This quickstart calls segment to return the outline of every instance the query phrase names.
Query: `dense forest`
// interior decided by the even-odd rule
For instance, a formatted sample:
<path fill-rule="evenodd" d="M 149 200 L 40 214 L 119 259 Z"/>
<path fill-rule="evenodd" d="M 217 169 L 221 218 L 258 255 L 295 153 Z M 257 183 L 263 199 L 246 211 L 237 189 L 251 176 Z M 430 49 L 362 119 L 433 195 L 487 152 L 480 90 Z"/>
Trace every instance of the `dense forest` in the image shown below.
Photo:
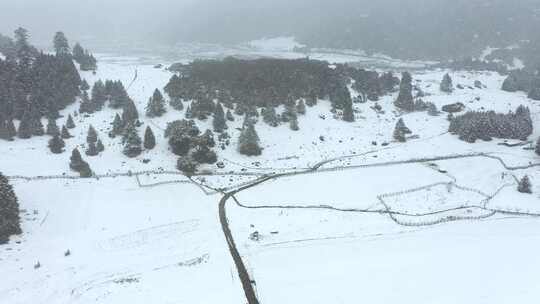
<path fill-rule="evenodd" d="M 174 65 L 173 70 L 179 73 L 171 78 L 165 89 L 166 93 L 174 100 L 194 100 L 189 109 L 193 116 L 202 119 L 214 112 L 214 99 L 229 109 L 235 109 L 235 114 L 254 113 L 258 107 L 273 108 L 281 105 L 296 104 L 299 99 L 308 106 L 314 105 L 318 99 L 330 99 L 333 109 L 343 111 L 344 120 L 352 120 L 352 100 L 348 87 L 351 83 L 361 94 L 361 100 L 369 99 L 374 100 L 387 93 L 393 91 L 399 80 L 390 73 L 381 74 L 371 71 L 360 70 L 341 65 L 330 67 L 327 62 L 307 59 L 290 60 L 280 59 L 268 59 L 246 60 L 231 58 L 226 58 L 222 60 L 199 60 L 187 65 Z"/>

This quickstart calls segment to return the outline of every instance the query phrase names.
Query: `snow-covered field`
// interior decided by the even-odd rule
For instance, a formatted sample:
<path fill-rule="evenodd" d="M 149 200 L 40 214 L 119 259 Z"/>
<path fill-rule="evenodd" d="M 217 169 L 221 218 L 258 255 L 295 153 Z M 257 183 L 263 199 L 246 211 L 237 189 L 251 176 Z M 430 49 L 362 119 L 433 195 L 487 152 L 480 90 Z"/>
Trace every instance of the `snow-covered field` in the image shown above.
<path fill-rule="evenodd" d="M 195 182 L 215 188 L 240 186 L 255 180 L 257 176 L 238 176 L 233 173 L 263 174 L 304 170 L 322 161 L 330 161 L 314 172 L 275 179 L 237 193 L 235 198 L 248 209 L 229 201 L 227 207 L 228 219 L 239 250 L 255 284 L 260 303 L 536 303 L 540 295 L 540 263 L 536 253 L 540 234 L 540 218 L 509 213 L 426 226 L 421 225 L 435 220 L 490 215 L 491 209 L 512 212 L 540 213 L 540 167 L 514 170 L 510 167 L 540 163 L 540 158 L 533 151 L 499 145 L 503 140 L 468 144 L 447 133 L 448 124 L 445 115 L 429 116 L 425 112 L 400 115 L 392 105 L 396 94 L 378 100 L 383 112 L 372 110 L 373 102 L 355 104 L 356 122 L 348 123 L 332 118 L 329 102 L 321 101 L 299 118 L 300 131 L 292 132 L 286 124 L 273 129 L 261 121 L 255 125 L 264 149 L 262 157 L 243 157 L 235 150 L 242 118 L 228 124 L 232 145 L 217 154 L 227 167 L 220 170 L 214 164 L 203 169 L 224 174 L 195 178 Z M 0 303 L 245 303 L 243 289 L 219 224 L 218 203 L 221 197 L 177 174 L 74 180 L 12 180 L 23 210 L 23 234 L 0 246 L 0 271 L 6 278 L 0 284 Z M 162 89 L 172 74 L 153 67 L 156 63 L 172 64 L 161 59 L 100 55 L 98 74 L 80 73 L 90 84 L 99 79 L 122 80 L 139 109 L 144 130 L 149 125 L 156 135 L 157 148 L 131 160 L 122 155 L 120 139 L 106 136 L 116 111 L 106 109 L 89 117 L 75 116 L 74 138 L 66 140 L 66 153 L 54 155 L 47 148 L 47 136 L 0 143 L 0 171 L 9 176 L 75 175 L 69 169 L 69 151 L 77 146 L 83 151 L 88 125 L 95 126 L 106 150 L 99 157 L 84 157 L 96 174 L 158 170 L 175 171 L 176 157 L 169 151 L 162 131 L 168 122 L 185 116 L 169 107 L 166 116 L 150 120 L 143 115 L 147 101 L 156 87 Z M 449 72 L 456 83 L 466 86 L 450 95 L 439 93 L 439 83 L 446 70 L 415 71 L 412 76 L 427 95 L 424 99 L 439 106 L 462 101 L 469 110 L 490 109 L 504 113 L 522 104 L 530 107 L 536 129 L 530 140 L 540 137 L 540 103 L 527 99 L 524 93 L 509 93 L 499 90 L 504 77 L 494 73 Z M 393 127 L 400 116 L 417 137 L 401 144 L 392 141 Z M 533 185 L 533 195 L 517 193 L 515 179 L 528 173 Z M 401 164 L 400 161 L 468 154 L 480 152 L 500 159 L 477 156 Z M 475 79 L 482 81 L 486 89 L 470 89 Z M 210 120 L 197 123 L 202 131 L 212 126 Z M 79 108 L 76 104 L 61 112 L 65 116 Z M 433 213 L 413 221 L 409 214 Z M 324 58 L 339 62 L 344 58 L 339 54 Z M 259 41 L 254 45 L 267 49 L 269 42 Z M 249 239 L 252 232 L 259 232 L 259 240 Z M 399 222 L 414 223 L 423 226 L 402 226 Z M 385 208 L 400 214 L 390 217 Z"/>

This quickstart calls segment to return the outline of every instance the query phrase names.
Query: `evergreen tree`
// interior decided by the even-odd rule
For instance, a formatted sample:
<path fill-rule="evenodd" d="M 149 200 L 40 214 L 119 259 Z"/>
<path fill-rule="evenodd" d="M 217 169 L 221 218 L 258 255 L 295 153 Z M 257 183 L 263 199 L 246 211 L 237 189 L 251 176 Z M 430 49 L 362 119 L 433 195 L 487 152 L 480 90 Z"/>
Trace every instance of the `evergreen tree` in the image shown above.
<path fill-rule="evenodd" d="M 85 91 L 83 91 L 81 97 L 81 102 L 79 108 L 79 112 L 82 113 L 86 113 L 91 114 L 96 112 L 97 111 L 97 107 L 92 101 L 89 97 L 87 92 Z"/>
<path fill-rule="evenodd" d="M 178 111 L 182 111 L 184 108 L 183 102 L 181 98 L 179 97 L 173 97 L 169 102 L 172 108 Z"/>
<path fill-rule="evenodd" d="M 112 129 L 110 133 L 111 136 L 114 137 L 122 134 L 124 128 L 124 124 L 119 114 L 116 114 L 114 119 L 112 123 Z"/>
<path fill-rule="evenodd" d="M 100 80 L 99 79 L 96 83 L 95 81 L 93 88 L 92 86 L 92 91 L 91 102 L 95 111 L 100 111 L 103 107 L 105 103 L 107 100 L 107 96 L 105 87 L 104 83 Z"/>
<path fill-rule="evenodd" d="M 525 193 L 530 194 L 532 193 L 530 180 L 528 176 L 526 175 L 519 181 L 518 186 L 518 191 L 521 193 Z"/>
<path fill-rule="evenodd" d="M 137 132 L 137 130 L 134 124 L 131 123 L 127 125 L 124 131 L 123 140 L 124 147 L 123 151 L 124 155 L 125 155 L 131 158 L 135 157 L 141 154 L 142 150 L 141 143 L 142 145 L 142 141 Z"/>
<path fill-rule="evenodd" d="M 299 129 L 299 127 L 297 117 L 292 117 L 290 121 L 289 120 L 289 125 L 290 129 L 294 131 L 298 131 Z"/>
<path fill-rule="evenodd" d="M 145 149 L 150 150 L 154 148 L 156 144 L 155 137 L 150 127 L 148 126 L 145 131 L 144 139 L 144 143 L 143 145 Z"/>
<path fill-rule="evenodd" d="M 197 167 L 198 165 L 192 158 L 188 156 L 183 156 L 185 157 L 180 157 L 177 162 L 177 166 L 178 170 L 182 171 L 186 176 L 191 176 L 197 171 Z"/>
<path fill-rule="evenodd" d="M 124 125 L 125 126 L 131 123 L 131 124 L 138 125 L 139 114 L 134 102 L 130 99 L 124 106 L 123 108 L 122 117 L 122 121 Z"/>
<path fill-rule="evenodd" d="M 8 124 L 4 119 L 0 117 L 0 139 L 7 140 L 11 140 L 12 138 L 12 136 L 10 136 L 8 128 Z"/>
<path fill-rule="evenodd" d="M 396 127 L 394 130 L 393 137 L 396 141 L 401 142 L 405 142 L 406 140 L 405 134 L 402 129 Z"/>
<path fill-rule="evenodd" d="M 88 144 L 92 143 L 94 144 L 97 142 L 98 138 L 97 132 L 96 131 L 92 125 L 90 125 L 88 130 L 87 137 L 87 142 Z"/>
<path fill-rule="evenodd" d="M 66 125 L 65 125 L 68 129 L 72 129 L 76 127 L 71 114 L 69 114 L 66 122 Z"/>
<path fill-rule="evenodd" d="M 276 113 L 275 108 L 271 106 L 267 106 L 263 109 L 262 113 L 263 119 L 264 122 L 273 127 L 277 127 L 279 124 L 279 120 Z"/>
<path fill-rule="evenodd" d="M 88 142 L 88 146 L 85 152 L 86 155 L 89 156 L 95 156 L 99 154 L 99 151 L 97 147 L 96 142 Z"/>
<path fill-rule="evenodd" d="M 80 89 L 83 91 L 87 91 L 91 88 L 90 87 L 88 83 L 84 78 L 81 82 Z"/>
<path fill-rule="evenodd" d="M 46 129 L 46 134 L 49 135 L 53 136 L 61 134 L 60 133 L 59 128 L 57 124 L 55 119 L 49 118 L 48 121 Z"/>
<path fill-rule="evenodd" d="M 64 139 L 68 139 L 72 137 L 68 130 L 66 126 L 64 126 L 66 125 L 62 126 L 61 134 L 61 138 Z"/>
<path fill-rule="evenodd" d="M 17 131 L 15 127 L 14 123 L 12 119 L 8 119 L 6 123 L 7 133 L 10 139 L 16 136 L 17 135 Z"/>
<path fill-rule="evenodd" d="M 440 84 L 440 90 L 443 92 L 450 93 L 452 92 L 454 88 L 453 87 L 452 80 L 448 73 L 446 73 L 443 78 Z"/>
<path fill-rule="evenodd" d="M 428 115 L 433 116 L 438 116 L 439 114 L 439 112 L 435 104 L 430 102 L 427 104 L 428 110 Z"/>
<path fill-rule="evenodd" d="M 8 242 L 11 235 L 21 234 L 19 211 L 19 207 L 18 200 L 13 188 L 10 184 L 8 179 L 0 172 L 0 244 Z"/>
<path fill-rule="evenodd" d="M 37 136 L 42 136 L 45 134 L 44 127 L 41 121 L 41 118 L 40 118 L 36 116 L 31 120 L 31 129 L 32 135 Z"/>
<path fill-rule="evenodd" d="M 536 146 L 535 151 L 537 155 L 540 155 L 540 137 L 539 137 L 536 143 Z"/>
<path fill-rule="evenodd" d="M 187 119 L 189 119 L 193 118 L 193 114 L 192 112 L 191 105 L 188 105 L 185 112 L 185 118 Z"/>
<path fill-rule="evenodd" d="M 53 42 L 55 51 L 57 56 L 62 56 L 71 55 L 70 53 L 70 49 L 68 41 L 63 32 L 57 32 L 55 35 L 54 40 Z"/>
<path fill-rule="evenodd" d="M 224 111 L 222 106 L 221 103 L 218 103 L 215 109 L 214 115 L 213 118 L 213 128 L 215 132 L 219 132 L 219 133 L 223 132 L 227 128 Z"/>
<path fill-rule="evenodd" d="M 243 129 L 239 137 L 238 145 L 238 149 L 241 154 L 249 156 L 256 156 L 261 155 L 262 151 L 261 147 L 259 145 L 259 138 L 253 123 L 249 122 Z"/>
<path fill-rule="evenodd" d="M 354 112 L 352 106 L 352 102 L 348 103 L 347 102 L 344 106 L 343 113 L 343 120 L 347 122 L 354 122 L 355 120 Z"/>
<path fill-rule="evenodd" d="M 406 126 L 402 118 L 400 118 L 397 122 L 395 128 L 401 130 L 403 134 L 412 134 L 412 131 L 407 127 Z"/>
<path fill-rule="evenodd" d="M 217 162 L 217 156 L 215 152 L 211 150 L 208 146 L 204 145 L 198 145 L 192 155 L 192 159 L 201 164 L 213 164 Z"/>
<path fill-rule="evenodd" d="M 408 72 L 403 72 L 401 81 L 400 86 L 399 94 L 394 104 L 397 108 L 407 111 L 414 111 L 414 103 L 412 93 L 412 75 Z"/>
<path fill-rule="evenodd" d="M 93 174 L 88 163 L 83 160 L 79 151 L 75 148 L 72 152 L 72 154 L 70 158 L 70 168 L 74 171 L 79 173 L 81 177 L 87 178 L 92 176 Z"/>
<path fill-rule="evenodd" d="M 48 145 L 49 148 L 51 152 L 55 154 L 59 154 L 64 152 L 65 143 L 61 137 L 57 134 L 55 134 L 52 139 L 49 140 Z"/>
<path fill-rule="evenodd" d="M 229 110 L 227 110 L 226 114 L 226 118 L 227 120 L 232 122 L 236 120 L 235 119 L 231 111 Z"/>
<path fill-rule="evenodd" d="M 79 62 L 83 59 L 84 55 L 84 50 L 80 44 L 78 43 L 76 43 L 73 48 L 73 58 L 78 62 Z"/>
<path fill-rule="evenodd" d="M 21 119 L 18 131 L 18 137 L 22 139 L 26 139 L 31 138 L 32 134 L 32 123 L 31 116 L 29 112 L 30 111 L 25 111 L 25 112 Z"/>
<path fill-rule="evenodd" d="M 153 94 L 153 95 L 149 100 L 148 104 L 146 108 L 146 115 L 149 117 L 159 117 L 163 115 L 166 111 L 165 106 L 165 101 L 161 92 L 157 89 L 156 88 Z"/>
<path fill-rule="evenodd" d="M 101 140 L 99 138 L 96 144 L 97 151 L 100 153 L 104 151 L 105 149 L 105 148 Z"/>
<path fill-rule="evenodd" d="M 281 116 L 282 121 L 284 122 L 288 122 L 292 119 L 297 117 L 296 108 L 296 104 L 293 98 L 289 96 L 287 101 L 285 104 L 285 109 Z"/>
<path fill-rule="evenodd" d="M 296 111 L 298 114 L 303 115 L 306 113 L 306 107 L 303 99 L 300 99 L 296 107 Z"/>

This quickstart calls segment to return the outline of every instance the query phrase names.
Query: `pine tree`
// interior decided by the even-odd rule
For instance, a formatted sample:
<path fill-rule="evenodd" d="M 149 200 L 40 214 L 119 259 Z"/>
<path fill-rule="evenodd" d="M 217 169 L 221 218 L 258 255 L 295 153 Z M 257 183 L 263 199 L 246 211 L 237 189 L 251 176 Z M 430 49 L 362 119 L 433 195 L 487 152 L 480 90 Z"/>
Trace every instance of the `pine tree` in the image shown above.
<path fill-rule="evenodd" d="M 396 127 L 394 130 L 393 137 L 396 141 L 401 142 L 405 142 L 406 140 L 405 134 L 404 134 L 403 130 L 400 129 Z"/>
<path fill-rule="evenodd" d="M 135 124 L 130 124 L 124 129 L 123 142 L 124 145 L 123 154 L 131 158 L 135 157 L 141 154 L 142 150 L 141 144 L 142 144 L 141 138 L 140 138 L 134 125 Z"/>
<path fill-rule="evenodd" d="M 303 99 L 300 99 L 296 107 L 296 111 L 298 114 L 303 115 L 306 113 L 306 107 Z"/>
<path fill-rule="evenodd" d="M 97 151 L 100 153 L 104 151 L 105 149 L 105 148 L 101 140 L 99 138 L 96 144 Z"/>
<path fill-rule="evenodd" d="M 104 83 L 100 80 L 99 79 L 96 83 L 95 81 L 93 88 L 92 86 L 91 98 L 91 102 L 93 106 L 94 112 L 96 111 L 100 111 L 103 107 L 105 103 L 107 100 L 107 96 L 105 87 Z"/>
<path fill-rule="evenodd" d="M 73 58 L 78 62 L 79 62 L 83 59 L 84 55 L 84 50 L 80 44 L 78 43 L 76 43 L 73 48 Z"/>
<path fill-rule="evenodd" d="M 31 129 L 32 135 L 37 136 L 42 136 L 45 134 L 44 127 L 39 116 L 35 116 L 31 121 Z"/>
<path fill-rule="evenodd" d="M 25 111 L 24 114 L 21 119 L 18 131 L 18 137 L 22 139 L 27 139 L 32 137 L 32 125 L 31 116 L 29 112 L 30 111 Z"/>
<path fill-rule="evenodd" d="M 51 152 L 55 154 L 59 154 L 64 152 L 65 143 L 61 137 L 57 134 L 55 134 L 52 139 L 49 140 L 48 145 L 49 148 Z"/>
<path fill-rule="evenodd" d="M 400 118 L 397 122 L 395 128 L 401 130 L 403 134 L 412 134 L 412 132 L 405 124 L 402 118 Z"/>
<path fill-rule="evenodd" d="M 289 126 L 291 130 L 296 131 L 300 130 L 299 129 L 299 127 L 297 117 L 293 116 L 290 120 L 289 122 Z"/>
<path fill-rule="evenodd" d="M 155 137 L 150 127 L 147 127 L 145 131 L 144 139 L 144 143 L 143 145 L 145 149 L 150 150 L 154 148 L 156 144 Z"/>
<path fill-rule="evenodd" d="M 354 122 L 355 120 L 354 112 L 352 106 L 352 102 L 348 103 L 347 102 L 344 106 L 343 113 L 343 120 L 347 122 Z"/>
<path fill-rule="evenodd" d="M 64 126 L 66 125 L 62 126 L 61 134 L 61 138 L 64 139 L 68 139 L 72 137 L 68 130 L 66 126 Z"/>
<path fill-rule="evenodd" d="M 399 94 L 394 104 L 397 107 L 403 110 L 408 111 L 414 111 L 414 102 L 412 94 L 412 75 L 408 72 L 403 72 L 401 81 Z"/>
<path fill-rule="evenodd" d="M 116 114 L 114 119 L 112 123 L 112 129 L 110 133 L 111 136 L 114 137 L 122 134 L 124 128 L 124 124 L 119 114 Z"/>
<path fill-rule="evenodd" d="M 71 114 L 69 114 L 66 122 L 66 125 L 65 125 L 68 129 L 72 129 L 76 127 Z"/>
<path fill-rule="evenodd" d="M 84 78 L 81 82 L 80 89 L 83 91 L 87 91 L 91 88 L 90 87 L 88 83 Z"/>
<path fill-rule="evenodd" d="M 231 111 L 229 110 L 227 110 L 226 114 L 226 118 L 227 120 L 232 122 L 236 120 L 235 119 Z"/>
<path fill-rule="evenodd" d="M 169 102 L 172 108 L 178 111 L 182 111 L 184 108 L 183 102 L 181 98 L 179 97 L 173 97 Z"/>
<path fill-rule="evenodd" d="M 134 102 L 130 99 L 124 106 L 123 108 L 122 117 L 122 121 L 124 125 L 125 126 L 131 123 L 131 124 L 138 125 L 139 114 Z"/>
<path fill-rule="evenodd" d="M 88 146 L 85 152 L 86 155 L 89 156 L 95 156 L 99 154 L 99 151 L 96 145 L 96 142 L 88 142 Z"/>
<path fill-rule="evenodd" d="M 92 176 L 93 174 L 92 170 L 90 168 L 89 164 L 83 160 L 79 151 L 75 148 L 72 152 L 72 154 L 70 158 L 70 168 L 74 171 L 79 173 L 81 177 L 87 178 Z"/>
<path fill-rule="evenodd" d="M 177 169 L 181 171 L 187 176 L 192 176 L 197 170 L 197 165 L 198 165 L 192 158 L 188 156 L 183 156 L 185 157 L 179 157 L 178 161 L 177 162 Z"/>
<path fill-rule="evenodd" d="M 227 128 L 224 111 L 222 106 L 221 103 L 218 103 L 215 109 L 214 115 L 213 118 L 213 128 L 215 132 L 219 132 L 219 133 L 223 132 Z"/>
<path fill-rule="evenodd" d="M 59 128 L 57 124 L 55 119 L 49 118 L 48 121 L 46 129 L 46 134 L 49 135 L 53 136 L 61 134 L 60 133 Z"/>
<path fill-rule="evenodd" d="M 57 56 L 62 56 L 71 55 L 70 53 L 70 49 L 68 41 L 63 32 L 57 32 L 54 38 L 53 45 L 54 43 L 54 47 Z"/>
<path fill-rule="evenodd" d="M 17 131 L 15 127 L 14 123 L 12 119 L 8 119 L 6 123 L 7 133 L 10 139 L 14 138 L 17 134 Z"/>
<path fill-rule="evenodd" d="M 277 127 L 279 125 L 279 121 L 274 107 L 270 106 L 266 106 L 263 110 L 262 112 L 263 120 L 264 122 L 273 127 Z"/>
<path fill-rule="evenodd" d="M 185 112 L 185 118 L 187 119 L 189 119 L 193 118 L 193 114 L 192 112 L 191 105 L 188 105 Z"/>
<path fill-rule="evenodd" d="M 88 130 L 87 137 L 87 142 L 88 144 L 93 143 L 95 144 L 97 142 L 98 138 L 97 132 L 96 131 L 92 125 L 90 125 Z"/>
<path fill-rule="evenodd" d="M 8 179 L 0 172 L 0 244 L 8 242 L 11 235 L 21 234 L 19 211 L 19 207 L 18 200 L 13 188 L 10 184 Z"/>
<path fill-rule="evenodd" d="M 525 193 L 530 194 L 532 193 L 530 180 L 528 176 L 526 175 L 519 181 L 518 186 L 518 191 L 521 193 Z"/>
<path fill-rule="evenodd" d="M 97 107 L 96 106 L 89 97 L 87 92 L 85 91 L 83 91 L 81 97 L 81 102 L 79 108 L 79 112 L 82 113 L 86 113 L 91 114 L 96 112 L 97 111 Z"/>
<path fill-rule="evenodd" d="M 72 150 L 72 154 L 70 158 L 70 168 L 75 171 L 78 173 L 81 167 L 81 163 L 83 162 L 82 157 L 78 149 L 76 148 Z"/>
<path fill-rule="evenodd" d="M 0 139 L 7 140 L 11 140 L 12 138 L 9 134 L 7 122 L 2 118 L 0 116 Z"/>
<path fill-rule="evenodd" d="M 241 154 L 249 156 L 254 156 L 261 155 L 262 151 L 261 147 L 259 145 L 259 138 L 255 129 L 253 123 L 250 122 L 245 125 L 239 137 L 238 145 L 238 149 Z"/>
<path fill-rule="evenodd" d="M 535 151 L 537 155 L 540 155 L 540 137 L 539 137 L 536 143 L 536 146 Z"/>
<path fill-rule="evenodd" d="M 446 73 L 443 78 L 440 84 L 440 90 L 443 92 L 450 93 L 452 92 L 454 88 L 453 87 L 452 80 L 448 73 Z"/>
<path fill-rule="evenodd" d="M 439 112 L 435 104 L 430 102 L 429 101 L 427 105 L 428 109 L 428 115 L 433 116 L 438 116 L 439 114 Z"/>
<path fill-rule="evenodd" d="M 148 104 L 146 108 L 146 115 L 149 117 L 159 117 L 163 115 L 166 111 L 165 106 L 165 101 L 162 94 L 161 93 L 158 89 L 156 89 L 153 94 L 153 95 L 149 100 Z"/>

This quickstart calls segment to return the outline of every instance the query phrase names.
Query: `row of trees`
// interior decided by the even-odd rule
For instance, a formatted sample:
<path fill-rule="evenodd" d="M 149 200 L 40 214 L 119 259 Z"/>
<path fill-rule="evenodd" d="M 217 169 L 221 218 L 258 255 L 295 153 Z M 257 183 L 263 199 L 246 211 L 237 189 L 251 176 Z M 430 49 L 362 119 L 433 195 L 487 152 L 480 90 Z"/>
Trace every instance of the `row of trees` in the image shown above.
<path fill-rule="evenodd" d="M 502 84 L 502 90 L 510 92 L 522 91 L 528 93 L 528 97 L 535 100 L 540 100 L 540 71 L 533 69 L 523 69 L 519 70 L 512 71 Z"/>
<path fill-rule="evenodd" d="M 533 128 L 530 111 L 527 107 L 520 105 L 515 112 L 511 112 L 506 114 L 495 113 L 494 111 L 483 112 L 475 111 L 468 112 L 462 115 L 451 118 L 449 132 L 458 135 L 460 139 L 468 142 L 473 143 L 478 139 L 488 141 L 493 138 L 514 139 L 526 140 L 528 136 L 532 134 Z"/>

